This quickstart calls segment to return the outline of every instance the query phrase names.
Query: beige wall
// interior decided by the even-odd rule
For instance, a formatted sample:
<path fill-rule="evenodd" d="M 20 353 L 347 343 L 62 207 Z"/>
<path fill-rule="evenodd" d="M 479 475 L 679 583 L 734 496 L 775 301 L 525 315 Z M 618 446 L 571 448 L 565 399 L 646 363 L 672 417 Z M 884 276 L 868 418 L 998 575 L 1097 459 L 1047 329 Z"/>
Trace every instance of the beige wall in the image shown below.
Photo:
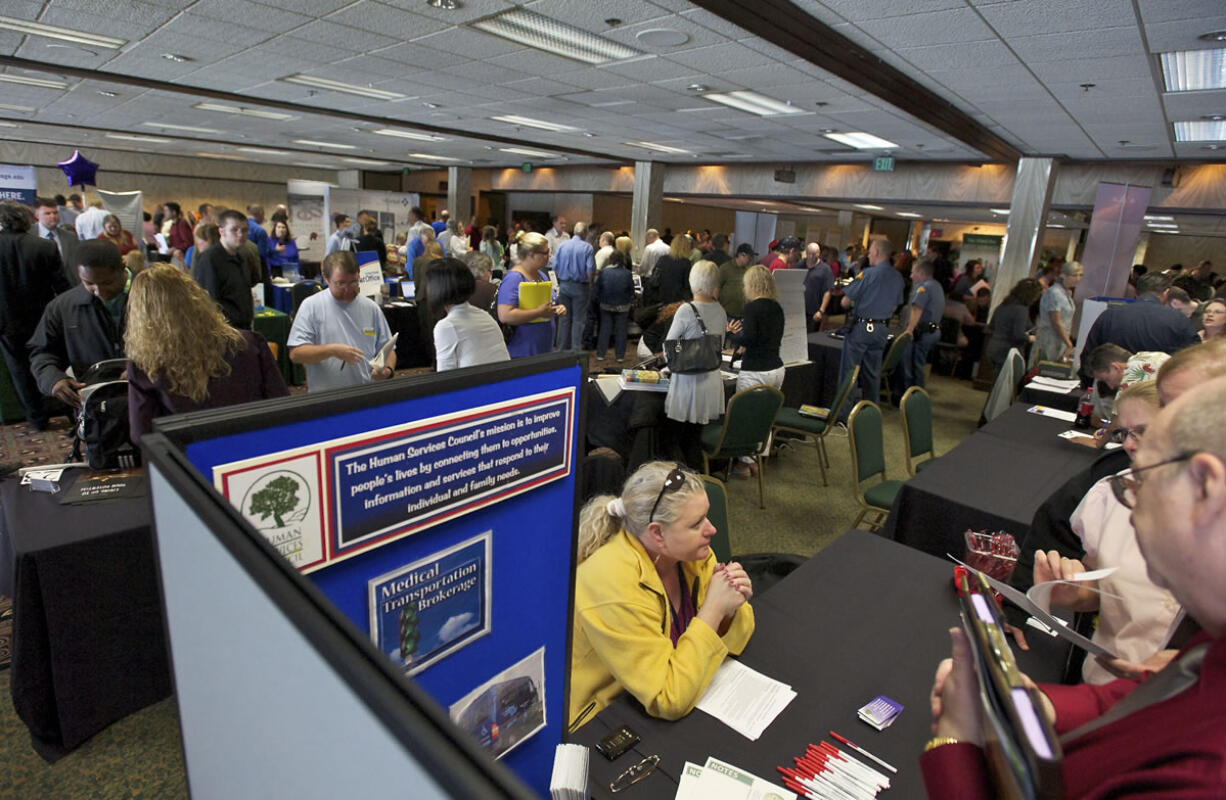
<path fill-rule="evenodd" d="M 110 191 L 142 191 L 144 208 L 152 213 L 158 204 L 174 200 L 186 209 L 195 209 L 200 203 L 207 202 L 226 207 L 243 208 L 248 204 L 259 203 L 269 210 L 275 205 L 286 201 L 286 181 L 294 178 L 335 182 L 337 173 L 324 170 L 212 159 L 134 153 L 91 147 L 83 154 L 101 166 L 97 174 L 98 188 Z M 30 143 L 3 141 L 0 145 L 0 163 L 34 164 L 39 194 L 68 194 L 81 189 L 68 186 L 67 179 L 56 163 L 72 156 L 65 147 Z M 82 194 L 88 200 L 98 197 L 87 188 Z"/>
<path fill-rule="evenodd" d="M 1218 274 L 1226 274 L 1226 238 L 1188 236 L 1152 233 L 1145 257 L 1145 264 L 1151 269 L 1165 269 L 1176 263 L 1181 263 L 1185 266 L 1194 266 L 1206 259 L 1212 261 Z"/>

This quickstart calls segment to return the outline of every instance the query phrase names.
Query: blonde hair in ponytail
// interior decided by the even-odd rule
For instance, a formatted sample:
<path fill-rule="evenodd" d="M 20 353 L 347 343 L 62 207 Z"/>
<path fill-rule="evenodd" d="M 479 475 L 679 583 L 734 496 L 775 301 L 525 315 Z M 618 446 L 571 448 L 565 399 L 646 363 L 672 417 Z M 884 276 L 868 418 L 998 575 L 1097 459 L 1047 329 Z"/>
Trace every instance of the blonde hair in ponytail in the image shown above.
<path fill-rule="evenodd" d="M 594 496 L 581 510 L 579 522 L 578 550 L 576 563 L 582 563 L 620 530 L 623 520 L 608 514 L 607 505 L 617 497 L 608 494 Z"/>

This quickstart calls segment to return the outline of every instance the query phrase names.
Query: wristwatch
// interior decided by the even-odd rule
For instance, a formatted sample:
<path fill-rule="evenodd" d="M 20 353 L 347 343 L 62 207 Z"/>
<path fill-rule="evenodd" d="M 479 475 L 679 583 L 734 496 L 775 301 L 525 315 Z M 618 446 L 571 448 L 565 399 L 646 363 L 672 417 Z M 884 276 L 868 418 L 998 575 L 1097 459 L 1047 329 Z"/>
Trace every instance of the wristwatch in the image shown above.
<path fill-rule="evenodd" d="M 946 745 L 960 743 L 960 740 L 952 737 L 938 737 L 940 736 L 929 739 L 924 748 L 925 753 L 933 749 Z"/>

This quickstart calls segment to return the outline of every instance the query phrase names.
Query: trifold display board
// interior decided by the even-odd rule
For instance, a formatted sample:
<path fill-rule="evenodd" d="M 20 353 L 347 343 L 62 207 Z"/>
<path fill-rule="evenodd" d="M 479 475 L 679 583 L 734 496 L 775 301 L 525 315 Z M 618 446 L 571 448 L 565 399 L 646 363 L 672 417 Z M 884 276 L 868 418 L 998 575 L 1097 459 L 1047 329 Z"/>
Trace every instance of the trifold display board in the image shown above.
<path fill-rule="evenodd" d="M 224 509 L 235 530 L 308 597 L 326 596 L 325 611 L 334 616 L 362 657 L 372 659 L 406 693 L 423 689 L 464 733 L 450 732 L 508 767 L 539 794 L 546 796 L 554 748 L 564 738 L 577 504 L 577 442 L 581 439 L 583 366 L 574 354 L 559 354 L 159 420 L 146 447 L 157 470 L 190 463 L 185 476 Z M 175 587 L 164 584 L 177 682 L 183 680 L 171 601 Z M 250 680 L 278 682 L 295 664 L 273 664 Z M 183 712 L 189 774 L 193 773 L 192 735 Z M 154 481 L 159 540 L 174 533 L 164 527 Z M 304 687 L 301 704 L 312 704 L 311 686 Z M 175 458 L 158 458 L 159 441 Z"/>

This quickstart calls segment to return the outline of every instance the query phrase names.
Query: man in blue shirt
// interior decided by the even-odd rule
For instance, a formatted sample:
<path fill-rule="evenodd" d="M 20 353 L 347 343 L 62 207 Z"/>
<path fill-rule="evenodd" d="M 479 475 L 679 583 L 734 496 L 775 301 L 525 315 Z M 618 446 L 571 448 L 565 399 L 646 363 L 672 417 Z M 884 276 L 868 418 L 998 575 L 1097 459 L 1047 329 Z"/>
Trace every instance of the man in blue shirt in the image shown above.
<path fill-rule="evenodd" d="M 910 273 L 913 284 L 906 332 L 912 335 L 913 339 L 903 360 L 904 375 L 907 387 L 914 386 L 925 387 L 925 368 L 932 350 L 940 338 L 940 323 L 945 307 L 945 297 L 941 285 L 934 279 L 934 266 L 931 261 L 923 260 L 915 263 Z"/>
<path fill-rule="evenodd" d="M 566 313 L 559 319 L 557 345 L 558 349 L 580 350 L 584 322 L 587 317 L 591 284 L 595 271 L 594 249 L 586 240 L 586 222 L 576 222 L 572 237 L 560 243 L 554 256 L 554 268 L 559 284 L 559 303 L 566 307 Z"/>
<path fill-rule="evenodd" d="M 888 336 L 888 324 L 895 308 L 903 302 L 904 279 L 891 264 L 892 246 L 886 239 L 874 239 L 868 251 L 869 267 L 863 271 L 844 289 L 843 306 L 850 309 L 853 300 L 855 305 L 850 317 L 851 327 L 845 338 L 840 367 L 840 381 L 854 366 L 861 366 L 858 381 L 862 398 L 875 403 L 879 401 L 880 373 Z"/>
<path fill-rule="evenodd" d="M 263 227 L 263 222 L 265 217 L 263 208 L 259 205 L 247 205 L 248 239 L 256 245 L 259 253 L 262 277 L 267 279 L 269 275 L 268 268 L 268 259 L 272 251 L 272 246 L 267 232 Z"/>

